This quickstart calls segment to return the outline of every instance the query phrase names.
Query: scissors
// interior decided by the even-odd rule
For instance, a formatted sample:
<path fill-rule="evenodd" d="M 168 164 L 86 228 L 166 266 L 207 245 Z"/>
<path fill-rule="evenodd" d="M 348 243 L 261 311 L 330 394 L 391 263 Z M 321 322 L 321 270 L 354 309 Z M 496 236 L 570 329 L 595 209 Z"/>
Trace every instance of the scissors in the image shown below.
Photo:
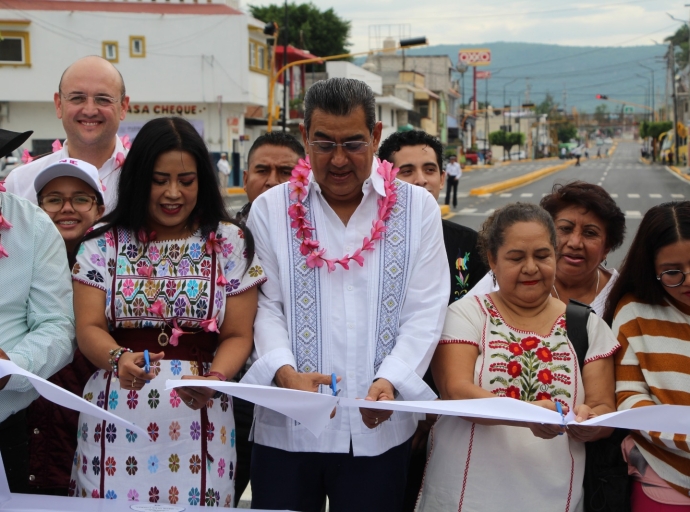
<path fill-rule="evenodd" d="M 566 427 L 565 421 L 565 417 L 561 404 L 557 401 L 555 402 L 557 410 L 557 411 L 561 416 L 562 422 L 562 426 L 565 427 Z M 557 435 L 563 435 L 563 432 L 561 432 Z"/>
<path fill-rule="evenodd" d="M 330 387 L 332 391 L 332 395 L 337 397 L 341 390 L 337 388 L 337 377 L 335 373 L 331 373 L 331 383 Z"/>
<path fill-rule="evenodd" d="M 144 350 L 144 356 L 145 364 L 144 369 L 146 373 L 150 373 L 150 358 L 148 350 Z M 146 383 L 150 383 L 150 380 L 146 380 Z"/>

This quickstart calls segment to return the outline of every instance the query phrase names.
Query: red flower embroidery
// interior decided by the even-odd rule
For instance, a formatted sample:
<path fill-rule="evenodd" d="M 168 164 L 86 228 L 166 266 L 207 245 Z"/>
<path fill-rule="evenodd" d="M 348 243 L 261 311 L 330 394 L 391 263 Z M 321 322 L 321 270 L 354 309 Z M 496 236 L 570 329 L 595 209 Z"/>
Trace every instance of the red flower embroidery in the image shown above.
<path fill-rule="evenodd" d="M 543 369 L 538 372 L 537 377 L 540 382 L 544 384 L 550 384 L 553 380 L 553 376 L 552 372 L 548 369 Z"/>
<path fill-rule="evenodd" d="M 519 344 L 517 343 L 510 343 L 508 347 L 508 349 L 513 355 L 518 356 L 522 355 L 523 354 L 523 350 Z"/>
<path fill-rule="evenodd" d="M 532 350 L 537 347 L 541 341 L 540 339 L 534 336 L 530 336 L 522 339 L 520 343 L 521 347 L 526 351 Z"/>
<path fill-rule="evenodd" d="M 545 392 L 539 392 L 536 397 L 536 401 L 545 400 L 551 400 L 551 396 L 549 393 Z"/>
<path fill-rule="evenodd" d="M 491 307 L 489 307 L 488 310 L 489 313 L 492 317 L 497 318 L 499 317 L 499 313 L 498 312 L 495 308 Z"/>
<path fill-rule="evenodd" d="M 522 371 L 522 366 L 519 362 L 515 361 L 512 361 L 508 363 L 507 368 L 508 374 L 513 378 L 518 378 Z"/>
<path fill-rule="evenodd" d="M 547 348 L 542 346 L 538 348 L 535 352 L 537 358 L 543 362 L 548 362 L 552 361 L 552 356 L 551 351 Z"/>
<path fill-rule="evenodd" d="M 107 473 L 109 476 L 113 476 L 115 474 L 116 470 L 116 462 L 114 458 L 109 456 L 105 463 L 105 469 Z"/>
<path fill-rule="evenodd" d="M 506 389 L 506 397 L 517 399 L 519 400 L 520 398 L 520 389 L 515 386 L 511 386 Z"/>

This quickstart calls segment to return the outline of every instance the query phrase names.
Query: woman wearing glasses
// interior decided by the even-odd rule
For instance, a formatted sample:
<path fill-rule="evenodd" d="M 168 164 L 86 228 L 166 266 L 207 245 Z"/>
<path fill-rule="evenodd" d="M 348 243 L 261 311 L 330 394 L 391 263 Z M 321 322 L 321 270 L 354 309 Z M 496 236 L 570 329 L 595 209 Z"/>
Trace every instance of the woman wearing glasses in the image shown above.
<path fill-rule="evenodd" d="M 96 167 L 84 161 L 70 158 L 60 160 L 42 169 L 35 178 L 34 185 L 39 205 L 52 220 L 63 238 L 70 264 L 74 262 L 74 250 L 80 239 L 102 216 L 105 209 L 101 185 Z M 40 396 L 27 409 L 27 420 L 29 436 L 29 466 L 31 478 L 29 484 L 32 492 L 36 493 L 67 496 L 72 465 L 71 461 L 77 446 L 76 435 L 79 413 L 54 404 Z M 77 395 L 81 395 L 85 385 L 96 368 L 77 350 L 74 355 L 73 361 L 49 379 L 53 383 Z"/>
<path fill-rule="evenodd" d="M 663 204 L 652 208 L 645 215 L 608 300 L 605 316 L 622 347 L 615 357 L 617 406 L 619 410 L 663 404 L 690 405 L 690 278 L 690 201 Z M 685 437 L 666 432 L 633 431 L 622 446 L 633 480 L 631 497 L 632 511 L 690 511 L 690 449 Z"/>

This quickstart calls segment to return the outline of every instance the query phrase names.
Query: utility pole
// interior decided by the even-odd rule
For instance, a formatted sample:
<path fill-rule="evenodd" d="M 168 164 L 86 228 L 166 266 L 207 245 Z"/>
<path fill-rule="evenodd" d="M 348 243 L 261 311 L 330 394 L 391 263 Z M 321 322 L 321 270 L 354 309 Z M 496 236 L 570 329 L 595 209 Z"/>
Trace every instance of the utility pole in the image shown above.
<path fill-rule="evenodd" d="M 288 62 L 288 47 L 289 35 L 288 24 L 289 20 L 288 11 L 288 5 L 287 0 L 285 0 L 285 15 L 283 32 L 284 30 L 283 66 L 287 66 Z M 283 104 L 282 127 L 282 131 L 286 133 L 286 127 L 288 111 L 287 104 L 287 75 L 283 74 Z"/>
<path fill-rule="evenodd" d="M 656 96 L 655 88 L 654 69 L 652 68 L 638 63 L 639 66 L 645 68 L 651 72 L 651 95 L 652 119 L 655 122 L 657 118 L 655 107 L 655 94 Z"/>
<path fill-rule="evenodd" d="M 562 102 L 563 100 L 563 107 L 564 115 L 567 111 L 567 85 L 565 82 L 564 85 Z"/>
<path fill-rule="evenodd" d="M 675 154 L 674 162 L 677 166 L 679 163 L 679 147 L 680 139 L 678 131 L 677 95 L 676 89 L 675 70 L 675 59 L 673 42 L 669 43 L 669 57 L 671 84 L 672 88 L 673 110 L 673 123 Z"/>
<path fill-rule="evenodd" d="M 489 78 L 485 78 L 485 104 L 484 108 L 485 112 L 485 140 L 484 149 L 485 151 L 484 156 L 484 160 L 486 164 L 487 151 L 490 149 L 489 142 L 489 124 L 488 93 L 488 86 Z"/>

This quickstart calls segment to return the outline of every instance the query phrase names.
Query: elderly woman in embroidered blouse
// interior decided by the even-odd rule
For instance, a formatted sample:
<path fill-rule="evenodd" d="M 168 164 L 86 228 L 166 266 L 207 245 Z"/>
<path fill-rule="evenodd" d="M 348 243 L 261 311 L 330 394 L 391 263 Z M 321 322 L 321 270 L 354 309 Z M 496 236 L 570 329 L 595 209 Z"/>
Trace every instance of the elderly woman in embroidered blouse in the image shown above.
<path fill-rule="evenodd" d="M 262 268 L 254 257 L 251 235 L 233 224 L 223 204 L 205 144 L 190 123 L 180 118 L 159 118 L 146 123 L 135 139 L 120 176 L 117 206 L 86 239 L 79 250 L 73 271 L 78 347 L 99 368 L 84 390 L 84 398 L 146 428 L 153 442 L 84 414 L 80 418 L 79 444 L 74 459 L 70 495 L 141 501 L 232 506 L 234 495 L 234 422 L 229 398 L 206 388 L 181 388 L 165 391 L 165 379 L 189 378 L 219 380 L 230 378 L 244 365 L 251 350 L 259 284 L 265 280 Z M 150 371 L 145 368 L 144 349 L 150 353 Z"/>
<path fill-rule="evenodd" d="M 487 220 L 480 235 L 481 248 L 499 284 L 499 290 L 490 294 L 466 298 L 449 306 L 441 340 L 432 361 L 432 371 L 442 399 L 460 399 L 510 397 L 556 411 L 556 401 L 567 411 L 572 409 L 578 421 L 614 411 L 614 384 L 612 355 L 620 347 L 606 325 L 597 315 L 590 315 L 587 325 L 589 344 L 584 368 L 579 369 L 576 355 L 565 330 L 565 305 L 551 295 L 556 267 L 556 231 L 551 215 L 537 205 L 516 203 L 502 208 Z M 464 419 L 443 416 L 431 431 L 430 454 L 418 507 L 419 511 L 478 511 L 515 509 L 516 498 L 528 500 L 531 511 L 582 510 L 582 487 L 585 457 L 584 442 L 610 435 L 610 428 L 571 427 L 566 430 L 558 426 Z M 488 486 L 501 492 L 487 492 Z"/>

